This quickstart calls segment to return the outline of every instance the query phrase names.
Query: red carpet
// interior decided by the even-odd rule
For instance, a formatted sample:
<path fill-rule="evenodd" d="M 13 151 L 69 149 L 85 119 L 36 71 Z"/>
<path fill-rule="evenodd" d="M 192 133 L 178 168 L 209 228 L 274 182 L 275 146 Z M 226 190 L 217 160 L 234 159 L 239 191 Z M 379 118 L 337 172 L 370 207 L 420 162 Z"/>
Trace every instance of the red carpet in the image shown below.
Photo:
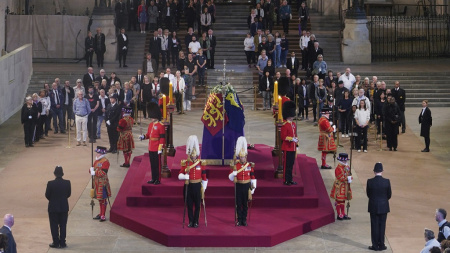
<path fill-rule="evenodd" d="M 111 221 L 161 244 L 171 247 L 270 247 L 298 236 L 335 221 L 334 212 L 317 166 L 316 160 L 305 155 L 298 155 L 294 170 L 294 179 L 299 184 L 295 186 L 284 186 L 281 179 L 274 179 L 274 172 L 277 165 L 277 159 L 271 156 L 272 147 L 264 145 L 255 145 L 255 149 L 249 151 L 248 160 L 256 163 L 255 175 L 258 180 L 248 223 L 248 227 L 235 227 L 234 222 L 234 184 L 228 180 L 229 166 L 207 166 L 207 173 L 209 181 L 205 199 L 207 219 L 207 227 L 205 227 L 204 213 L 202 208 L 199 221 L 199 228 L 195 229 L 186 227 L 182 229 L 183 211 L 183 181 L 178 180 L 181 159 L 186 159 L 185 146 L 177 147 L 176 157 L 168 157 L 168 163 L 172 173 L 172 178 L 162 180 L 162 184 L 156 186 L 145 183 L 151 178 L 148 154 L 134 158 L 113 205 L 110 214 Z"/>

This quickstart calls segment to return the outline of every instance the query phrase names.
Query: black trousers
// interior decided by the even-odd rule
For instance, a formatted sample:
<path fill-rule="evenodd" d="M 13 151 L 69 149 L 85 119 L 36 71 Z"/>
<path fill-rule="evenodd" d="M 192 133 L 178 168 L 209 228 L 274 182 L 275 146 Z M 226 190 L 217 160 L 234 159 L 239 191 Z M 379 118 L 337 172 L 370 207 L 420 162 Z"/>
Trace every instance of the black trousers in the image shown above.
<path fill-rule="evenodd" d="M 64 245 L 66 242 L 66 228 L 68 216 L 68 212 L 49 212 L 49 218 L 50 226 L 53 242 L 56 245 Z"/>
<path fill-rule="evenodd" d="M 198 224 L 199 220 L 200 209 L 201 201 L 201 182 L 197 183 L 189 183 L 187 189 L 187 199 L 186 201 L 187 205 L 189 222 L 196 223 Z M 183 196 L 186 196 L 186 187 L 184 187 Z"/>
<path fill-rule="evenodd" d="M 314 122 L 316 122 L 317 118 L 316 119 L 317 115 L 317 104 L 315 99 L 312 100 L 313 110 L 313 114 Z"/>
<path fill-rule="evenodd" d="M 307 53 L 306 49 L 302 50 L 301 49 L 302 59 L 302 69 L 307 69 L 308 67 Z"/>
<path fill-rule="evenodd" d="M 370 213 L 371 225 L 371 234 L 372 246 L 375 248 L 380 248 L 385 246 L 385 232 L 387 216 L 387 213 L 381 214 Z"/>
<path fill-rule="evenodd" d="M 104 53 L 99 52 L 97 53 L 96 51 L 97 63 L 98 67 L 103 67 L 104 59 Z"/>
<path fill-rule="evenodd" d="M 92 51 L 87 51 L 85 56 L 86 60 L 86 67 L 92 67 L 92 63 L 93 57 L 94 52 Z"/>
<path fill-rule="evenodd" d="M 252 51 L 245 51 L 247 62 L 248 65 L 249 63 L 249 66 L 252 62 L 255 63 L 254 55 L 254 51 L 250 50 Z"/>
<path fill-rule="evenodd" d="M 143 113 L 143 117 L 146 118 L 147 118 L 147 104 L 150 102 L 144 101 L 140 103 L 142 104 L 141 105 Z"/>
<path fill-rule="evenodd" d="M 175 92 L 174 94 L 176 102 L 176 106 L 177 112 L 180 112 L 182 107 L 182 93 L 178 92 Z"/>
<path fill-rule="evenodd" d="M 45 122 L 47 118 L 47 115 L 40 115 L 38 122 L 36 126 L 36 136 L 41 137 L 44 135 L 44 128 Z M 48 128 L 45 132 L 46 133 L 48 132 Z"/>
<path fill-rule="evenodd" d="M 159 156 L 157 151 L 149 151 L 149 156 L 151 168 L 152 178 L 153 181 L 160 180 L 160 165 Z"/>
<path fill-rule="evenodd" d="M 210 51 L 210 56 L 209 67 L 208 67 L 209 69 L 214 68 L 214 62 L 215 48 L 212 48 Z"/>
<path fill-rule="evenodd" d="M 358 135 L 357 138 L 357 144 L 356 149 L 360 150 L 361 148 L 361 140 L 363 143 L 363 150 L 367 150 L 367 132 L 368 126 L 362 128 L 359 126 L 357 126 Z"/>
<path fill-rule="evenodd" d="M 158 53 L 154 52 L 151 52 L 152 59 L 155 59 L 156 65 L 156 69 L 153 70 L 155 75 L 155 76 L 159 76 L 159 71 L 158 73 L 159 65 L 159 57 L 160 51 L 156 52 Z M 152 84 L 152 80 L 148 80 L 151 82 Z"/>
<path fill-rule="evenodd" d="M 129 13 L 128 16 L 128 31 L 131 31 L 131 26 L 133 26 L 134 31 L 138 31 L 136 30 L 137 20 L 136 12 L 132 13 Z"/>
<path fill-rule="evenodd" d="M 350 111 L 345 111 L 347 112 L 339 112 L 339 117 L 340 129 L 339 129 L 342 134 L 348 134 L 350 129 L 350 125 L 351 123 L 349 115 L 350 115 Z"/>
<path fill-rule="evenodd" d="M 160 54 L 161 52 L 162 62 L 162 66 L 164 70 L 165 73 L 166 63 L 167 61 L 167 65 L 170 65 L 170 55 L 169 50 L 165 50 L 167 51 L 161 51 Z"/>
<path fill-rule="evenodd" d="M 290 19 L 288 18 L 284 19 L 282 19 L 282 21 L 284 33 L 288 34 L 289 30 L 289 23 Z"/>
<path fill-rule="evenodd" d="M 292 173 L 295 160 L 296 151 L 283 151 L 284 155 L 284 182 L 292 182 L 293 180 Z"/>
<path fill-rule="evenodd" d="M 424 136 L 425 144 L 425 149 L 429 149 L 430 143 L 430 139 L 429 134 L 428 136 Z"/>
<path fill-rule="evenodd" d="M 248 192 L 250 188 L 251 183 L 242 184 L 238 183 L 236 183 L 236 199 L 237 211 L 238 219 L 239 223 L 246 222 L 247 218 L 248 206 Z"/>
<path fill-rule="evenodd" d="M 122 59 L 123 61 L 123 66 L 127 65 L 126 64 L 126 59 L 128 50 L 127 49 L 123 50 L 125 49 L 119 49 L 119 66 L 122 66 Z"/>
<path fill-rule="evenodd" d="M 177 64 L 178 60 L 179 52 L 177 48 L 173 49 L 170 50 L 170 55 L 172 60 L 172 64 L 175 65 Z"/>
<path fill-rule="evenodd" d="M 63 110 L 63 118 L 66 123 L 65 127 L 67 128 L 71 127 L 67 124 L 69 124 L 68 118 L 74 120 L 73 111 L 73 107 L 70 105 L 65 105 L 65 104 L 62 106 Z"/>
<path fill-rule="evenodd" d="M 308 111 L 309 105 L 299 105 L 299 111 L 298 116 L 301 116 L 305 118 L 308 117 Z"/>
<path fill-rule="evenodd" d="M 109 139 L 110 147 L 113 150 L 117 150 L 118 133 L 116 127 L 118 126 L 116 125 L 109 125 L 111 126 L 107 126 L 107 130 Z M 88 123 L 88 129 L 90 129 L 90 125 Z M 95 134 L 95 131 L 94 132 Z"/>
<path fill-rule="evenodd" d="M 92 111 L 88 116 L 87 128 L 88 132 L 89 139 L 93 140 L 94 139 L 95 139 L 97 131 L 97 124 L 98 116 L 96 112 L 92 113 Z M 109 135 L 109 132 L 108 133 Z M 116 142 L 117 144 L 117 141 Z"/>
<path fill-rule="evenodd" d="M 386 122 L 386 133 L 387 147 L 390 148 L 397 148 L 398 142 L 397 136 L 398 126 L 397 124 L 393 124 L 389 122 Z"/>
<path fill-rule="evenodd" d="M 24 135 L 25 145 L 28 146 L 33 144 L 34 126 L 33 122 L 30 119 L 23 124 L 24 131 Z"/>

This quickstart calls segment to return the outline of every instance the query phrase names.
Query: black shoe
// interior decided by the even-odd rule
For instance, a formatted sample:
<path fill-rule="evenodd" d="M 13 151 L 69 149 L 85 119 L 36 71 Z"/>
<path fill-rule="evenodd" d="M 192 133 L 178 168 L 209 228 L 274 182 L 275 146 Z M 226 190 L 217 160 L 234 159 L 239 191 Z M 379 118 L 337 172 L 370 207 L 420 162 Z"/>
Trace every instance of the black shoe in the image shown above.
<path fill-rule="evenodd" d="M 109 149 L 105 152 L 110 153 L 114 150 L 111 148 Z"/>
<path fill-rule="evenodd" d="M 244 222 L 241 222 L 241 226 L 248 226 L 247 222 L 246 221 L 242 221 Z"/>
<path fill-rule="evenodd" d="M 34 147 L 34 145 L 32 144 L 30 144 L 29 147 Z"/>
<path fill-rule="evenodd" d="M 122 167 L 128 168 L 131 166 L 129 164 L 125 164 L 125 163 L 119 166 Z"/>
<path fill-rule="evenodd" d="M 293 181 L 291 181 L 290 184 L 293 185 L 297 185 L 297 182 Z"/>
<path fill-rule="evenodd" d="M 113 154 L 117 153 L 117 150 L 115 149 L 110 152 Z"/>
<path fill-rule="evenodd" d="M 322 164 L 321 169 L 331 169 L 331 166 L 323 166 Z"/>
<path fill-rule="evenodd" d="M 385 250 L 388 248 L 384 245 L 382 246 L 380 246 L 378 250 L 381 251 Z"/>
<path fill-rule="evenodd" d="M 57 134 L 58 132 L 59 131 L 54 131 L 54 134 Z"/>
<path fill-rule="evenodd" d="M 389 151 L 392 151 L 392 147 L 391 148 L 390 146 Z"/>
<path fill-rule="evenodd" d="M 421 150 L 421 152 L 430 152 L 430 150 L 425 148 L 426 149 Z"/>
<path fill-rule="evenodd" d="M 25 147 L 28 148 L 29 146 L 30 145 L 26 144 Z"/>
<path fill-rule="evenodd" d="M 397 151 L 397 148 L 392 149 L 395 151 Z"/>
<path fill-rule="evenodd" d="M 153 180 L 151 180 L 146 183 L 150 184 L 154 184 L 155 180 L 151 179 Z"/>
<path fill-rule="evenodd" d="M 342 218 L 345 220 L 351 220 L 351 217 L 350 217 L 346 215 Z"/>
<path fill-rule="evenodd" d="M 191 221 L 188 225 L 188 227 L 192 228 L 193 226 L 194 228 L 194 223 L 192 222 Z"/>
<path fill-rule="evenodd" d="M 154 183 L 154 185 L 158 185 L 162 183 L 158 180 L 155 180 Z"/>
<path fill-rule="evenodd" d="M 198 228 L 199 224 L 198 226 L 198 223 L 194 223 L 193 227 L 196 228 Z"/>
<path fill-rule="evenodd" d="M 236 222 L 236 226 L 241 226 L 241 224 L 238 220 L 238 222 Z"/>
<path fill-rule="evenodd" d="M 59 132 L 62 134 L 63 134 L 67 133 L 64 131 Z"/>
<path fill-rule="evenodd" d="M 50 246 L 48 247 L 53 248 L 59 248 L 60 246 L 58 244 L 52 243 L 48 245 Z"/>
<path fill-rule="evenodd" d="M 338 216 L 335 218 L 338 220 L 343 220 L 343 218 L 341 218 Z"/>
<path fill-rule="evenodd" d="M 129 67 L 127 65 L 123 65 L 124 69 L 125 68 Z"/>
<path fill-rule="evenodd" d="M 289 186 L 292 184 L 289 182 L 285 182 L 282 184 Z"/>
<path fill-rule="evenodd" d="M 97 215 L 97 216 L 92 219 L 96 220 L 100 220 L 101 218 L 100 214 Z"/>
<path fill-rule="evenodd" d="M 402 133 L 405 133 L 405 130 L 403 128 Z"/>
<path fill-rule="evenodd" d="M 60 244 L 60 248 L 66 248 L 67 246 L 67 244 L 63 243 L 65 244 Z"/>
<path fill-rule="evenodd" d="M 377 247 L 373 246 L 369 246 L 368 248 L 369 250 L 378 251 L 379 249 Z"/>

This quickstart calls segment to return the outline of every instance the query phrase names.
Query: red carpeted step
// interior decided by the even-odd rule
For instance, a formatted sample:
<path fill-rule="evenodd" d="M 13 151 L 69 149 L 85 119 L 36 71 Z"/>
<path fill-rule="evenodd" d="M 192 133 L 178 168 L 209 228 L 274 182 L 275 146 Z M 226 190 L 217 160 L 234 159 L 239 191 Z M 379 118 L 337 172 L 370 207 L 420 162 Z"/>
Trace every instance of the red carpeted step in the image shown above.
<path fill-rule="evenodd" d="M 295 187 L 281 186 L 281 181 L 273 178 L 259 179 L 252 206 L 249 216 L 249 227 L 234 227 L 234 195 L 227 196 L 234 193 L 232 183 L 225 178 L 213 180 L 208 184 L 205 200 L 209 227 L 204 227 L 204 215 L 202 210 L 200 217 L 200 227 L 196 229 L 182 228 L 183 210 L 183 199 L 182 195 L 183 185 L 176 177 L 164 179 L 162 185 L 145 187 L 151 195 L 143 195 L 143 187 L 150 176 L 150 171 L 148 167 L 148 155 L 134 158 L 130 168 L 117 195 L 110 214 L 112 222 L 138 233 L 166 246 L 175 247 L 270 247 L 330 223 L 334 221 L 335 214 L 315 160 L 300 154 L 294 168 L 294 178 L 300 184 Z M 277 162 L 270 155 L 271 147 L 259 149 L 259 163 L 272 166 Z M 161 207 L 164 202 L 168 206 Z M 158 190 L 169 191 L 164 193 Z M 126 203 L 131 204 L 138 206 L 130 206 Z M 176 157 L 172 161 L 176 161 Z"/>
<path fill-rule="evenodd" d="M 275 179 L 271 178 L 270 180 L 257 179 L 257 189 L 254 191 L 260 195 L 269 196 L 303 196 L 303 181 L 298 181 L 298 185 L 287 186 L 283 185 L 281 179 Z M 162 196 L 179 195 L 183 189 L 184 181 L 169 179 L 164 179 L 161 185 L 142 184 L 142 194 L 148 196 Z M 208 195 L 217 196 L 234 196 L 234 183 L 227 179 L 210 179 L 208 180 L 207 193 Z"/>

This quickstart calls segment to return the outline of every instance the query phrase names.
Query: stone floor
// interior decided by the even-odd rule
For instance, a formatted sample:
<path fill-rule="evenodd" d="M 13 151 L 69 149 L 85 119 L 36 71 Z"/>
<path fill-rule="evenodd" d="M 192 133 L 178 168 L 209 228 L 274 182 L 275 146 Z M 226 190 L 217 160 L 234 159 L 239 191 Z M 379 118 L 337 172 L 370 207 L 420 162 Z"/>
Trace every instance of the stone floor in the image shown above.
<path fill-rule="evenodd" d="M 373 177 L 372 169 L 375 162 L 382 161 L 385 169 L 384 176 L 391 179 L 393 194 L 391 201 L 391 212 L 388 216 L 386 236 L 388 248 L 387 252 L 418 252 L 424 246 L 423 231 L 425 227 L 437 230 L 434 214 L 436 208 L 441 207 L 450 210 L 447 198 L 450 176 L 447 164 L 450 160 L 448 155 L 450 146 L 450 110 L 446 108 L 434 108 L 430 105 L 434 118 L 432 130 L 431 153 L 420 153 L 423 146 L 423 138 L 419 137 L 420 127 L 417 120 L 421 108 L 407 108 L 406 114 L 407 124 L 407 132 L 399 136 L 399 152 L 380 151 L 379 143 L 375 143 L 373 136 L 369 141 L 368 153 L 353 153 L 352 167 L 354 179 L 352 186 L 354 198 L 351 202 L 350 215 L 353 220 L 343 222 L 339 221 L 283 243 L 271 248 L 167 248 L 109 222 L 101 223 L 92 220 L 89 193 L 91 182 L 88 172 L 91 162 L 91 146 L 83 147 L 75 147 L 74 130 L 68 135 L 49 133 L 49 137 L 41 141 L 33 148 L 25 148 L 23 144 L 23 130 L 19 123 L 20 119 L 18 113 L 0 126 L 0 201 L 0 214 L 14 213 L 16 221 L 13 231 L 20 252 L 59 252 L 48 248 L 51 238 L 47 215 L 47 201 L 44 196 L 46 181 L 53 179 L 53 170 L 56 165 L 62 165 L 65 173 L 64 177 L 72 181 L 72 195 L 69 200 L 70 210 L 67 241 L 69 247 L 63 251 L 75 252 L 232 252 L 237 250 L 245 252 L 368 252 L 367 247 L 370 243 L 370 226 L 365 187 L 367 178 Z M 272 117 L 268 111 L 246 111 L 246 121 L 245 132 L 249 143 L 274 144 Z M 393 63 L 377 63 L 370 65 L 352 66 L 352 73 L 374 71 L 424 71 L 424 65 L 436 72 L 447 71 L 449 60 L 438 61 L 426 60 L 418 62 L 401 61 Z M 197 134 L 201 142 L 202 133 L 201 109 L 187 114 L 174 116 L 174 145 L 184 145 L 189 134 Z M 319 160 L 320 153 L 316 150 L 318 131 L 311 121 L 303 121 L 299 123 L 300 151 Z M 123 156 L 107 155 L 112 165 L 109 175 L 113 194 L 118 191 L 127 170 L 118 166 L 123 162 Z M 83 64 L 58 64 L 58 71 L 72 71 L 83 73 L 85 69 Z M 329 191 L 334 179 L 334 171 L 321 171 L 325 185 Z M 37 63 L 33 65 L 34 71 L 52 71 L 55 64 Z M 147 142 L 136 141 L 136 149 L 133 155 L 140 155 L 147 151 Z M 137 125 L 133 131 L 136 138 L 141 132 L 145 132 L 149 121 L 142 121 L 142 129 Z M 344 138 L 338 152 L 349 152 L 349 140 Z M 108 146 L 106 130 L 102 129 L 102 139 L 95 144 Z M 330 64 L 336 71 L 345 69 L 344 64 Z M 114 68 L 113 64 L 105 64 L 105 69 L 109 71 Z M 334 165 L 330 156 L 327 163 Z M 99 212 L 97 203 L 94 213 Z"/>

